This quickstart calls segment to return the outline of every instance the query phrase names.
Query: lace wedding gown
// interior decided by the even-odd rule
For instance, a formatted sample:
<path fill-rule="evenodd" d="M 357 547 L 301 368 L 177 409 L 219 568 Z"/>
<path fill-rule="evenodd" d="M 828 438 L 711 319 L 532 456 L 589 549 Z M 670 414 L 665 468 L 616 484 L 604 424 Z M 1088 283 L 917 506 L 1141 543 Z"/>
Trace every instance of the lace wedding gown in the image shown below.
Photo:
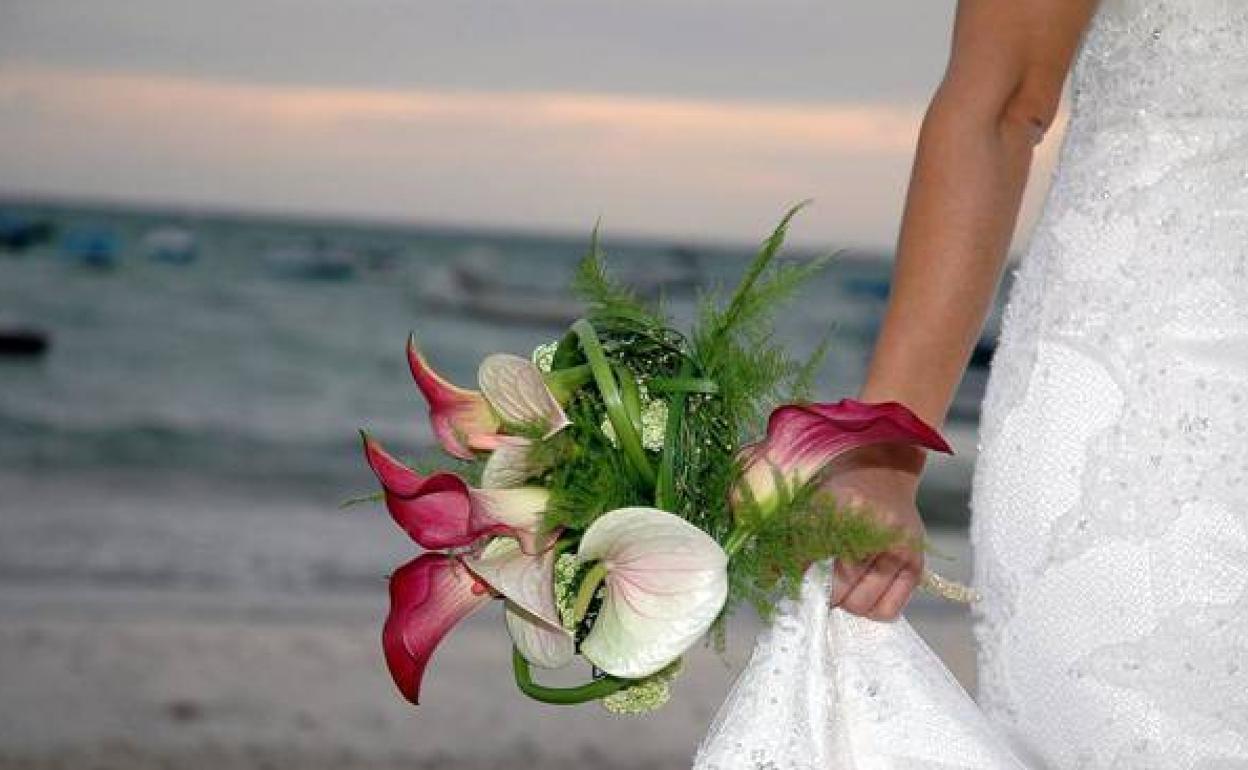
<path fill-rule="evenodd" d="M 800 601 L 790 603 L 761 640 L 698 752 L 696 770 L 831 770 L 965 768 L 1248 768 L 1248 0 L 1104 0 L 1083 40 L 1073 76 L 1074 110 L 1046 207 L 1016 276 L 986 396 L 972 503 L 975 587 L 984 597 L 975 609 L 979 688 L 977 708 L 904 620 L 878 624 L 826 608 L 828 581 L 822 565 L 808 573 Z"/>

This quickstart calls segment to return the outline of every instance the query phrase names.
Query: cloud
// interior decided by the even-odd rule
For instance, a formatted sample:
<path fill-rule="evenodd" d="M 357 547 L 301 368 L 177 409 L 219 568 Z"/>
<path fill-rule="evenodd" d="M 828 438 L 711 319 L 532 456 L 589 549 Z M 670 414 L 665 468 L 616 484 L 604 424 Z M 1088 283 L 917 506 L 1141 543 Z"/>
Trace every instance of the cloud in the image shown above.
<path fill-rule="evenodd" d="M 154 202 L 410 220 L 583 230 L 601 214 L 612 231 L 726 239 L 756 239 L 786 204 L 810 196 L 820 203 L 798 232 L 801 241 L 887 245 L 893 238 L 921 113 L 920 105 L 861 103 L 785 103 L 559 92 L 506 92 L 256 84 L 167 76 L 32 68 L 0 70 L 0 118 L 6 126 L 6 143 L 0 147 L 0 181 L 6 188 L 46 194 L 135 197 Z"/>
<path fill-rule="evenodd" d="M 732 99 L 910 102 L 923 100 L 942 71 L 948 46 L 953 0 L 874 0 L 870 2 L 811 0 L 634 0 L 625 3 L 548 0 L 413 1 L 409 0 L 123 0 L 5 0 L 0 3 L 0 66 L 58 68 L 151 74 L 288 85 L 639 94 Z"/>

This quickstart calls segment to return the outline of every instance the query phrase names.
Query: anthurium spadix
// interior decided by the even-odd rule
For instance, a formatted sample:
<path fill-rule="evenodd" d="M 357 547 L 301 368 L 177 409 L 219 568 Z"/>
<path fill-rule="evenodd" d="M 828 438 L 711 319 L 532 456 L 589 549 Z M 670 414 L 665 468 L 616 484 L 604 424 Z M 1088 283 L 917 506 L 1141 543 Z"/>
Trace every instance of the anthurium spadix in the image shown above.
<path fill-rule="evenodd" d="M 648 677 L 677 659 L 709 629 L 728 597 L 727 555 L 717 542 L 705 532 L 672 513 L 644 506 L 616 509 L 597 518 L 583 533 L 576 556 L 583 562 L 597 561 L 605 589 L 603 602 L 591 630 L 581 644 L 581 654 L 606 674 L 631 679 Z"/>
<path fill-rule="evenodd" d="M 951 449 L 943 437 L 902 404 L 895 402 L 867 403 L 850 399 L 843 399 L 834 403 L 790 404 L 775 409 L 769 416 L 766 439 L 742 448 L 739 455 L 743 475 L 733 503 L 739 506 L 747 499 L 752 501 L 755 510 L 764 514 L 773 512 L 784 494 L 790 494 L 810 481 L 833 461 L 845 453 L 864 446 L 887 443 L 914 445 L 949 454 Z"/>
<path fill-rule="evenodd" d="M 532 554 L 542 550 L 542 523 L 550 492 L 540 487 L 521 487 L 509 489 L 475 489 L 453 473 L 441 472 L 426 476 L 418 473 L 394 458 L 375 440 L 365 434 L 363 438 L 367 460 L 382 485 L 385 503 L 393 519 L 422 547 L 432 550 L 467 547 L 490 535 L 509 535 L 516 538 L 525 552 Z"/>

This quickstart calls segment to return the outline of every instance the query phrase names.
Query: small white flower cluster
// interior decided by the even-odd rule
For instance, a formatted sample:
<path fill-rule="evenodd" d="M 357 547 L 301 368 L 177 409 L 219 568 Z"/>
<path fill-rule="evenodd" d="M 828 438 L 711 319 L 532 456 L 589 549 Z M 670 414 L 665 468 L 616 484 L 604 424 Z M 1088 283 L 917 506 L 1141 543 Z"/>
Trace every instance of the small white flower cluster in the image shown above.
<path fill-rule="evenodd" d="M 556 603 L 562 625 L 569 631 L 574 632 L 577 624 L 573 609 L 575 594 L 574 580 L 579 566 L 579 561 L 574 553 L 561 553 L 554 563 L 554 587 Z"/>
<path fill-rule="evenodd" d="M 613 713 L 631 715 L 647 713 L 659 709 L 669 701 L 671 696 L 671 682 L 682 670 L 682 659 L 678 658 L 672 663 L 653 675 L 621 689 L 603 698 L 601 702 L 604 708 Z"/>
<path fill-rule="evenodd" d="M 659 451 L 663 450 L 668 414 L 668 406 L 666 400 L 651 397 L 644 384 L 639 386 L 642 407 L 641 412 L 640 439 L 644 448 L 653 451 Z M 617 444 L 616 435 L 609 419 L 604 419 L 601 429 L 613 445 Z"/>
<path fill-rule="evenodd" d="M 537 346 L 532 352 L 531 359 L 536 366 L 544 373 L 549 373 L 552 369 L 554 356 L 558 346 L 558 341 L 553 341 Z"/>

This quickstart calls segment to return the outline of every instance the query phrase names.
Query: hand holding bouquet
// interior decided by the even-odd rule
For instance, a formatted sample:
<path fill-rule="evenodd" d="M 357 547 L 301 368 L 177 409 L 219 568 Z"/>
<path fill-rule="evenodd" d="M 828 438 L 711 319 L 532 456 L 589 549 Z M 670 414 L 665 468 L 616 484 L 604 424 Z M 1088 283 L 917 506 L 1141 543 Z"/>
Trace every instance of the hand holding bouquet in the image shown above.
<path fill-rule="evenodd" d="M 782 265 L 775 259 L 796 208 L 790 211 L 760 249 L 734 293 L 723 303 L 714 295 L 703 297 L 697 322 L 687 335 L 608 276 L 595 239 L 572 284 L 589 309 L 562 338 L 536 349 L 531 359 L 498 352 L 480 363 L 477 390 L 462 389 L 439 377 L 410 339 L 407 357 L 441 447 L 459 462 L 458 472 L 421 473 L 405 465 L 366 435 L 364 448 L 391 516 L 425 551 L 390 578 L 391 609 L 382 634 L 387 665 L 404 696 L 417 703 L 424 670 L 435 647 L 458 621 L 493 599 L 503 600 L 517 684 L 528 695 L 551 704 L 597 701 L 618 712 L 641 711 L 663 704 L 683 654 L 742 601 L 752 602 L 766 618 L 779 597 L 796 590 L 807 565 L 830 557 L 858 561 L 896 545 L 899 535 L 878 525 L 866 512 L 843 508 L 818 484 L 822 471 L 841 454 L 866 445 L 901 442 L 948 453 L 942 437 L 898 403 L 808 403 L 809 389 L 824 350 L 798 363 L 773 339 L 772 314 L 828 260 Z M 579 656 L 592 665 L 587 683 L 576 687 L 547 687 L 532 680 L 532 668 L 564 668 Z M 956 599 L 967 592 L 930 576 L 928 581 Z"/>

